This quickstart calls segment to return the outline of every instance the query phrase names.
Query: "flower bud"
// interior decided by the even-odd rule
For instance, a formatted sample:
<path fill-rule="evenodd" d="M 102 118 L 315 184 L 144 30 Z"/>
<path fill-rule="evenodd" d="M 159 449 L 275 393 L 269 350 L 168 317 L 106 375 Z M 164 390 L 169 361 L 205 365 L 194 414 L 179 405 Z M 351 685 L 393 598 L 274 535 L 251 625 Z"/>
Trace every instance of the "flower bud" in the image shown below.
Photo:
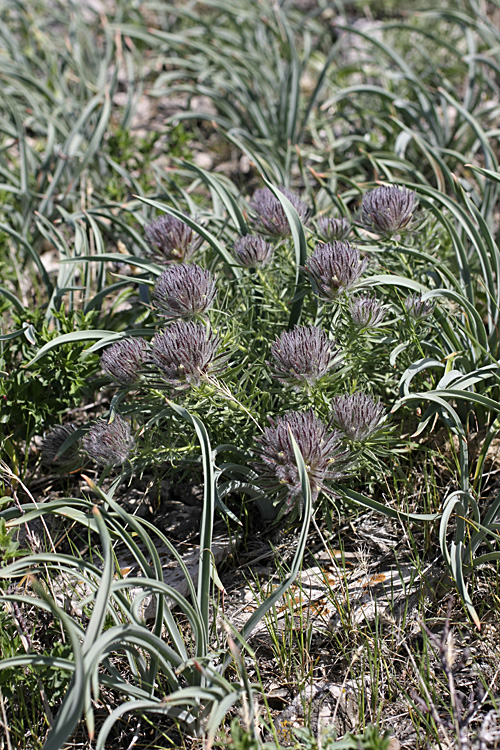
<path fill-rule="evenodd" d="M 350 440 L 358 442 L 366 440 L 375 433 L 385 412 L 384 406 L 379 401 L 375 401 L 368 395 L 361 393 L 355 393 L 350 395 L 336 396 L 332 402 L 332 419 L 334 423 L 346 436 Z"/>
<path fill-rule="evenodd" d="M 416 205 L 416 194 L 405 187 L 391 186 L 382 186 L 368 192 L 363 196 L 361 208 L 361 224 L 368 230 L 384 236 L 390 236 L 405 229 L 411 221 Z"/>
<path fill-rule="evenodd" d="M 111 423 L 105 419 L 101 419 L 94 423 L 83 438 L 83 446 L 88 455 L 97 463 L 103 466 L 115 466 L 123 464 L 129 457 L 134 445 L 134 439 L 131 432 L 129 423 L 116 413 Z"/>
<path fill-rule="evenodd" d="M 195 234 L 191 228 L 179 219 L 170 215 L 163 215 L 145 227 L 145 237 L 150 247 L 150 255 L 156 262 L 164 263 L 188 261 L 198 249 L 203 242 L 203 238 Z"/>
<path fill-rule="evenodd" d="M 368 263 L 366 258 L 361 260 L 358 249 L 347 242 L 336 241 L 325 244 L 317 244 L 314 252 L 306 263 L 306 269 L 315 293 L 320 297 L 331 300 L 336 298 L 340 292 L 349 290 L 354 287 L 365 270 Z"/>
<path fill-rule="evenodd" d="M 256 229 L 261 232 L 275 237 L 284 237 L 289 235 L 291 231 L 288 219 L 281 203 L 272 191 L 268 188 L 264 188 L 255 190 L 250 206 L 256 214 L 253 223 Z M 294 193 L 286 189 L 280 189 L 280 191 L 292 204 L 300 217 L 301 221 L 305 222 L 309 215 L 310 211 L 307 205 Z"/>
<path fill-rule="evenodd" d="M 272 246 L 259 236 L 253 235 L 247 235 L 237 239 L 234 244 L 234 252 L 238 261 L 242 266 L 249 267 L 255 267 L 267 265 L 271 259 L 274 250 Z"/>
<path fill-rule="evenodd" d="M 271 426 L 265 428 L 263 435 L 257 438 L 259 459 L 254 468 L 259 474 L 259 484 L 268 492 L 277 492 L 285 502 L 286 510 L 290 511 L 301 495 L 301 484 L 290 433 L 292 433 L 302 454 L 310 483 L 313 501 L 317 498 L 320 490 L 332 494 L 326 483 L 341 477 L 346 467 L 348 452 L 341 444 L 341 437 L 339 431 L 330 431 L 311 409 L 307 412 L 289 412 L 275 421 L 270 419 Z"/>
<path fill-rule="evenodd" d="M 329 242 L 336 240 L 342 241 L 347 238 L 351 231 L 351 225 L 348 219 L 344 217 L 340 218 L 319 217 L 318 220 L 318 230 L 322 237 Z"/>
<path fill-rule="evenodd" d="M 154 303 L 162 315 L 171 318 L 178 318 L 189 317 L 206 312 L 212 304 L 216 294 L 215 283 L 210 272 L 195 264 L 190 265 L 184 263 L 168 267 L 157 280 L 153 292 Z"/>
<path fill-rule="evenodd" d="M 132 385 L 140 381 L 140 370 L 145 358 L 148 347 L 146 340 L 140 337 L 132 337 L 116 342 L 106 349 L 101 355 L 101 368 L 118 383 L 122 385 Z"/>
<path fill-rule="evenodd" d="M 273 375 L 281 382 L 297 386 L 304 385 L 312 385 L 343 360 L 340 351 L 328 337 L 322 329 L 315 326 L 297 327 L 292 331 L 282 333 L 271 347 L 273 362 L 267 363 L 270 367 Z"/>

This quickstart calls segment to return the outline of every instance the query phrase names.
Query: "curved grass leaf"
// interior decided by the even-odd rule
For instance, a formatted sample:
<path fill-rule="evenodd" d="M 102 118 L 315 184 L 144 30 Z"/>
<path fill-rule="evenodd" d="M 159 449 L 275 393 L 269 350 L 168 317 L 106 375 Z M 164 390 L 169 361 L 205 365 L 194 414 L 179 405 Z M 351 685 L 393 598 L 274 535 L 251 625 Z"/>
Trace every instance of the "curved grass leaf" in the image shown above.
<path fill-rule="evenodd" d="M 234 196 L 226 186 L 222 180 L 218 175 L 214 175 L 196 165 L 186 161 L 181 161 L 184 168 L 200 176 L 203 181 L 219 196 L 232 220 L 234 228 L 242 235 L 248 234 L 248 227 L 243 214 Z"/>
<path fill-rule="evenodd" d="M 41 347 L 37 353 L 24 367 L 29 367 L 43 357 L 47 353 L 60 346 L 69 343 L 93 340 L 99 340 L 116 337 L 118 333 L 107 330 L 92 329 L 94 330 L 89 330 L 77 331 L 61 335 L 51 340 Z"/>
<path fill-rule="evenodd" d="M 370 510 L 374 510 L 390 518 L 401 520 L 428 521 L 434 521 L 439 518 L 439 514 L 429 514 L 411 513 L 394 509 L 384 505 L 364 495 L 342 485 L 338 484 L 336 487 L 339 493 L 353 502 L 362 506 Z"/>
<path fill-rule="evenodd" d="M 204 482 L 204 494 L 200 533 L 200 552 L 197 597 L 203 623 L 205 630 L 208 648 L 210 593 L 213 561 L 212 552 L 212 541 L 216 494 L 214 465 L 209 437 L 205 427 L 199 418 L 190 414 L 185 408 L 168 400 L 169 407 L 183 419 L 195 428 L 201 446 Z"/>
<path fill-rule="evenodd" d="M 76 629 L 72 620 L 46 593 L 41 585 L 33 580 L 32 585 L 38 595 L 46 601 L 50 608 L 54 617 L 59 621 L 68 634 L 71 644 L 75 667 L 71 681 L 67 689 L 61 706 L 42 750 L 59 750 L 74 731 L 81 717 L 84 705 L 85 695 L 85 669 L 83 652 L 80 643 L 79 633 Z"/>
<path fill-rule="evenodd" d="M 264 177 L 263 178 L 265 183 L 282 205 L 290 226 L 294 246 L 296 267 L 295 272 L 295 288 L 292 297 L 293 301 L 291 307 L 288 328 L 290 330 L 299 323 L 302 310 L 304 297 L 301 288 L 305 281 L 305 276 L 302 270 L 307 260 L 307 242 L 303 226 L 299 216 L 294 206 L 283 193 Z"/>

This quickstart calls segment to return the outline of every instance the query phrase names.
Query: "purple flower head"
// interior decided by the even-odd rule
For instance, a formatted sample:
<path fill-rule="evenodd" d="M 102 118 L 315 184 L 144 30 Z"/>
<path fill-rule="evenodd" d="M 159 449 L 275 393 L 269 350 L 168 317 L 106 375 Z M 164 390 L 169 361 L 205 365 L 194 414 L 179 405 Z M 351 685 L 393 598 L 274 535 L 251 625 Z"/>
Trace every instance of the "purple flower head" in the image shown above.
<path fill-rule="evenodd" d="M 428 300 L 424 301 L 421 294 L 416 293 L 408 296 L 405 300 L 405 307 L 407 314 L 417 320 L 425 318 L 431 315 L 434 309 L 435 304 L 434 301 Z"/>
<path fill-rule="evenodd" d="M 336 218 L 320 217 L 318 220 L 318 228 L 319 232 L 324 239 L 330 242 L 337 240 L 341 241 L 347 238 L 351 231 L 351 225 L 348 219 L 344 217 L 335 219 Z"/>
<path fill-rule="evenodd" d="M 115 414 L 113 421 L 109 422 L 105 419 L 101 419 L 94 423 L 83 438 L 83 445 L 86 452 L 94 461 L 103 466 L 115 466 L 123 464 L 129 457 L 134 445 L 134 439 L 131 432 L 129 423 L 117 414 Z"/>
<path fill-rule="evenodd" d="M 273 247 L 260 236 L 252 235 L 247 235 L 237 239 L 234 244 L 234 250 L 237 260 L 242 266 L 249 267 L 265 266 L 271 259 L 273 252 Z"/>
<path fill-rule="evenodd" d="M 362 294 L 350 299 L 349 304 L 349 310 L 353 323 L 357 326 L 364 328 L 375 328 L 384 320 L 386 313 L 385 309 L 376 297 L 366 294 Z"/>
<path fill-rule="evenodd" d="M 190 317 L 203 313 L 211 307 L 216 293 L 215 283 L 210 272 L 195 264 L 183 264 L 169 266 L 157 280 L 153 292 L 154 303 L 162 315 L 169 318 Z"/>
<path fill-rule="evenodd" d="M 203 238 L 195 234 L 189 226 L 177 218 L 169 215 L 163 215 L 145 227 L 145 237 L 150 247 L 150 255 L 157 262 L 164 263 L 188 261 L 198 249 L 203 242 Z"/>
<path fill-rule="evenodd" d="M 270 419 L 271 426 L 265 428 L 263 435 L 257 438 L 259 459 L 254 468 L 259 474 L 259 483 L 266 492 L 277 492 L 285 499 L 286 511 L 290 511 L 301 494 L 301 485 L 290 434 L 291 430 L 303 456 L 311 487 L 312 497 L 315 502 L 320 490 L 333 494 L 325 483 L 340 478 L 347 465 L 348 451 L 341 444 L 339 431 L 330 431 L 315 415 L 312 410 L 306 412 L 289 412 L 275 421 Z"/>
<path fill-rule="evenodd" d="M 368 192 L 363 196 L 361 208 L 361 224 L 368 230 L 384 236 L 390 236 L 405 229 L 411 221 L 416 205 L 416 194 L 405 187 L 391 186 L 381 186 Z"/>
<path fill-rule="evenodd" d="M 334 423 L 346 436 L 350 440 L 357 442 L 364 441 L 377 431 L 385 411 L 384 407 L 379 401 L 375 401 L 368 395 L 361 393 L 335 397 L 332 403 L 332 419 Z"/>
<path fill-rule="evenodd" d="M 257 215 L 254 219 L 253 222 L 257 230 L 269 235 L 276 237 L 284 237 L 290 234 L 290 226 L 284 210 L 279 200 L 269 188 L 262 188 L 255 191 L 250 205 Z M 310 211 L 308 206 L 294 193 L 286 189 L 280 189 L 280 191 L 292 204 L 300 217 L 301 221 L 305 222 L 309 216 Z"/>
<path fill-rule="evenodd" d="M 310 386 L 325 375 L 343 360 L 340 351 L 328 337 L 322 329 L 315 326 L 297 327 L 292 331 L 282 333 L 271 347 L 271 353 L 274 361 L 266 363 L 272 368 L 272 373 L 280 382 L 300 386 Z"/>
<path fill-rule="evenodd" d="M 163 379 L 175 387 L 187 387 L 191 385 L 199 385 L 200 380 L 212 372 L 216 372 L 222 368 L 222 357 L 216 356 L 220 340 L 218 336 L 204 326 L 195 323 L 179 320 L 154 335 L 149 361 L 156 366 L 161 373 Z"/>
<path fill-rule="evenodd" d="M 354 287 L 365 270 L 368 263 L 366 258 L 361 260 L 358 249 L 347 242 L 336 241 L 325 244 L 317 244 L 315 250 L 306 263 L 306 269 L 315 293 L 320 297 L 331 300 L 336 298 L 340 292 L 349 290 Z"/>
<path fill-rule="evenodd" d="M 122 385 L 132 385 L 138 382 L 140 378 L 140 370 L 144 361 L 148 347 L 146 340 L 140 337 L 132 337 L 119 341 L 107 348 L 101 355 L 101 368 L 118 383 Z"/>
<path fill-rule="evenodd" d="M 77 468 L 80 464 L 80 441 L 75 441 L 62 455 L 60 452 L 63 445 L 69 437 L 73 435 L 78 428 L 76 424 L 72 423 L 64 425 L 59 425 L 50 430 L 43 439 L 41 449 L 42 462 L 46 465 L 55 465 L 60 469 L 64 471 L 71 471 Z"/>

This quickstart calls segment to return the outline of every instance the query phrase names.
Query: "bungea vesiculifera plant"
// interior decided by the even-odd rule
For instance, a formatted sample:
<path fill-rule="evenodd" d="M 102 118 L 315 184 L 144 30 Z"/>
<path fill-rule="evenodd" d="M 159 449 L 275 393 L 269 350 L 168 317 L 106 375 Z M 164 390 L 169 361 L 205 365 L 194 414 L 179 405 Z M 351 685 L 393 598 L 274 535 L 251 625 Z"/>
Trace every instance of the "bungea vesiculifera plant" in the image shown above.
<path fill-rule="evenodd" d="M 368 263 L 367 258 L 361 259 L 358 249 L 346 242 L 334 240 L 332 243 L 318 244 L 306 264 L 306 269 L 315 293 L 320 297 L 329 300 L 334 300 L 340 293 L 351 291 L 365 271 Z"/>
<path fill-rule="evenodd" d="M 273 247 L 270 243 L 266 242 L 264 238 L 257 235 L 246 235 L 235 240 L 234 245 L 234 253 L 238 261 L 242 266 L 249 267 L 258 267 L 267 265 L 271 260 L 273 253 Z"/>
<path fill-rule="evenodd" d="M 83 447 L 86 453 L 98 464 L 104 466 L 118 466 L 124 464 L 130 456 L 134 446 L 134 439 L 131 433 L 130 425 L 119 414 L 114 414 L 111 421 L 103 419 L 99 420 L 93 424 L 83 438 Z"/>
<path fill-rule="evenodd" d="M 148 345 L 145 339 L 141 337 L 129 338 L 119 341 L 108 347 L 101 355 L 101 367 L 115 382 L 121 385 L 132 385 L 140 380 L 140 371 L 145 360 L 148 349 Z"/>
<path fill-rule="evenodd" d="M 282 204 L 277 196 L 268 188 L 261 188 L 256 190 L 249 205 L 254 210 L 253 224 L 255 229 L 265 234 L 276 237 L 285 237 L 291 233 L 291 228 L 285 211 Z M 309 215 L 310 211 L 307 205 L 293 192 L 285 189 L 280 189 L 280 192 L 288 199 L 295 209 L 302 222 L 306 221 Z"/>
<path fill-rule="evenodd" d="M 349 297 L 349 312 L 353 323 L 360 328 L 377 328 L 385 319 L 387 312 L 381 303 L 377 298 L 370 294 L 365 293 Z"/>
<path fill-rule="evenodd" d="M 329 22 L 327 12 L 305 16 L 292 4 L 277 10 L 261 3 L 257 12 L 239 2 L 220 5 L 217 24 L 205 24 L 202 4 L 145 28 L 129 7 L 109 25 L 97 57 L 77 34 L 55 40 L 33 74 L 32 40 L 42 47 L 52 22 L 33 10 L 37 33 L 32 35 L 30 14 L 16 5 L 13 16 L 26 36 L 2 23 L 2 39 L 9 61 L 1 71 L 6 83 L 0 159 L 4 193 L 2 225 L 10 255 L 1 300 L 22 314 L 25 305 L 49 302 L 43 313 L 53 324 L 61 301 L 71 308 L 103 313 L 90 331 L 67 334 L 66 345 L 98 339 L 104 371 L 119 387 L 103 426 L 112 425 L 122 410 L 136 437 L 135 450 L 123 464 L 130 471 L 144 439 L 165 423 L 165 397 L 182 383 L 175 396 L 203 415 L 220 438 L 227 424 L 235 449 L 252 446 L 269 413 L 275 421 L 290 413 L 306 414 L 311 408 L 333 430 L 328 409 L 346 391 L 391 405 L 400 387 L 401 402 L 415 414 L 423 405 L 420 434 L 439 417 L 459 439 L 459 490 L 446 495 L 440 533 L 441 551 L 470 609 L 464 577 L 476 560 L 495 562 L 497 503 L 483 494 L 482 466 L 498 428 L 498 255 L 495 233 L 498 179 L 494 122 L 498 117 L 498 32 L 480 16 L 484 9 L 441 7 L 412 18 L 375 20 L 375 28 Z M 213 121 L 231 144 L 244 151 L 252 166 L 244 181 L 256 181 L 253 166 L 300 197 L 319 218 L 303 225 L 300 205 L 266 185 L 283 209 L 270 211 L 289 232 L 262 234 L 259 243 L 245 239 L 256 215 L 225 177 L 183 162 L 177 172 L 160 160 L 126 162 L 126 130 L 115 132 L 117 121 L 126 129 L 140 94 L 140 53 L 133 48 L 134 38 L 169 57 L 157 65 L 156 91 L 202 93 L 213 105 L 205 115 L 198 107 L 171 115 Z M 155 333 L 178 316 L 179 303 L 184 313 L 222 338 L 220 352 L 232 351 L 223 368 L 199 367 L 198 376 L 170 383 L 148 356 Z M 331 243 L 349 238 L 371 263 L 357 283 L 368 291 L 313 296 L 304 271 L 317 239 Z M 155 282 L 166 268 L 194 261 L 217 281 L 219 295 L 210 303 L 154 296 Z M 283 351 L 278 374 L 271 346 L 298 328 L 319 328 L 341 351 L 340 379 L 324 358 L 308 363 L 308 341 Z M 173 213 L 175 231 L 147 239 L 140 226 L 151 226 L 153 202 L 140 205 L 131 196 L 155 192 Z M 48 437 L 44 461 L 61 465 L 70 454 L 62 447 L 76 435 L 69 426 Z M 28 309 L 16 331 L 2 335 L 7 350 L 11 334 L 39 348 Z M 476 466 L 469 466 L 467 439 L 477 424 L 487 432 Z M 116 80 L 122 84 L 121 56 L 127 65 L 127 105 L 117 112 Z M 238 476 L 243 493 L 259 486 L 250 466 L 252 454 Z M 219 495 L 228 498 L 238 468 L 225 465 Z M 43 256 L 49 246 L 63 260 L 56 275 Z M 262 65 L 260 41 L 265 37 L 273 60 Z M 205 210 L 205 187 L 213 196 L 213 209 Z M 1 19 L 10 22 L 11 4 L 8 0 Z M 377 432 L 357 441 L 367 446 Z M 351 430 L 348 411 L 339 415 Z M 112 262 L 113 282 L 104 270 Z M 313 388 L 307 382 L 323 372 Z M 61 72 L 61 93 L 54 71 Z"/>

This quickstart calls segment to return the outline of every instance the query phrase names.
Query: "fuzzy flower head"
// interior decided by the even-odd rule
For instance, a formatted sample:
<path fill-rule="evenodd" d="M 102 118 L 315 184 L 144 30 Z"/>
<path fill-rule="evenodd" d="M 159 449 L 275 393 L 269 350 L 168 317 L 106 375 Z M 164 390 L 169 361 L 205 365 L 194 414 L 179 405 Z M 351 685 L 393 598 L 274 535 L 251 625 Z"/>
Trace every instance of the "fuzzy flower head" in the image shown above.
<path fill-rule="evenodd" d="M 169 266 L 157 280 L 153 292 L 154 303 L 162 316 L 170 318 L 188 318 L 206 312 L 212 304 L 216 294 L 215 282 L 210 272 L 195 264 L 182 264 Z"/>
<path fill-rule="evenodd" d="M 385 412 L 384 406 L 378 401 L 373 400 L 370 396 L 362 393 L 355 393 L 350 395 L 337 396 L 332 403 L 332 419 L 334 423 L 345 435 L 348 439 L 354 442 L 363 442 L 377 432 Z"/>
<path fill-rule="evenodd" d="M 307 412 L 289 412 L 275 421 L 270 419 L 271 426 L 265 428 L 263 435 L 257 438 L 259 459 L 254 468 L 259 474 L 259 483 L 266 492 L 278 492 L 285 501 L 285 511 L 288 513 L 301 495 L 301 485 L 290 434 L 291 431 L 302 454 L 310 483 L 313 501 L 315 501 L 320 491 L 332 494 L 326 483 L 340 478 L 346 466 L 348 451 L 341 445 L 339 432 L 330 430 L 315 415 L 311 409 Z"/>
<path fill-rule="evenodd" d="M 353 323 L 360 328 L 377 328 L 384 319 L 386 314 L 386 310 L 376 297 L 368 294 L 361 294 L 350 299 L 349 304 L 349 312 Z"/>
<path fill-rule="evenodd" d="M 145 358 L 148 347 L 146 340 L 140 337 L 131 337 L 120 341 L 119 341 L 107 348 L 101 355 L 101 366 L 104 371 L 113 378 L 113 380 L 121 385 L 132 385 L 138 382 L 140 378 L 140 370 Z"/>
<path fill-rule="evenodd" d="M 62 447 L 66 441 L 73 435 L 78 428 L 76 424 L 72 423 L 64 425 L 59 425 L 50 430 L 43 439 L 41 449 L 42 462 L 48 466 L 54 465 L 60 470 L 69 472 L 76 469 L 81 464 L 79 447 L 80 441 L 74 441 L 62 455 L 61 451 Z"/>
<path fill-rule="evenodd" d="M 318 220 L 318 231 L 324 239 L 330 242 L 337 240 L 341 241 L 347 238 L 351 231 L 351 225 L 348 219 L 344 217 L 340 218 L 319 217 Z"/>
<path fill-rule="evenodd" d="M 416 194 L 405 187 L 391 186 L 381 186 L 368 192 L 363 196 L 361 208 L 361 224 L 368 230 L 389 237 L 405 229 L 411 221 L 416 205 Z"/>
<path fill-rule="evenodd" d="M 247 267 L 259 267 L 267 265 L 271 259 L 273 252 L 273 247 L 260 236 L 252 235 L 247 235 L 237 239 L 234 244 L 234 252 L 240 265 Z"/>
<path fill-rule="evenodd" d="M 134 439 L 131 432 L 129 423 L 117 414 L 111 422 L 101 419 L 94 423 L 83 438 L 83 447 L 92 460 L 103 466 L 117 466 L 123 464 L 129 457 L 134 446 Z"/>
<path fill-rule="evenodd" d="M 145 237 L 150 247 L 150 255 L 156 262 L 165 263 L 188 261 L 198 249 L 203 242 L 203 238 L 195 234 L 189 226 L 177 218 L 169 215 L 163 215 L 145 227 Z"/>
<path fill-rule="evenodd" d="M 217 356 L 217 351 L 220 341 L 219 337 L 204 326 L 195 323 L 179 320 L 154 335 L 149 361 L 160 371 L 163 380 L 175 387 L 187 388 L 191 385 L 199 385 L 200 381 L 211 372 L 216 372 L 222 368 L 221 362 L 224 358 Z"/>
<path fill-rule="evenodd" d="M 416 320 L 421 320 L 431 315 L 434 309 L 434 301 L 430 300 L 424 301 L 421 294 L 416 293 L 408 296 L 405 300 L 405 309 L 408 314 Z"/>
<path fill-rule="evenodd" d="M 292 331 L 282 333 L 271 347 L 273 362 L 268 362 L 273 374 L 280 382 L 297 386 L 310 386 L 343 361 L 340 352 L 322 329 L 315 326 L 307 327 L 297 327 Z"/>
<path fill-rule="evenodd" d="M 276 237 L 284 237 L 289 235 L 291 231 L 290 226 L 283 207 L 279 200 L 269 188 L 262 188 L 255 191 L 250 204 L 256 215 L 253 221 L 255 228 L 263 233 Z M 280 189 L 280 191 L 292 204 L 296 210 L 302 222 L 306 221 L 310 212 L 309 207 L 294 193 L 286 189 Z"/>
<path fill-rule="evenodd" d="M 340 292 L 349 290 L 354 287 L 365 270 L 369 261 L 365 258 L 361 260 L 358 249 L 347 242 L 336 241 L 325 244 L 317 244 L 314 252 L 306 263 L 306 270 L 315 293 L 320 297 L 331 300 L 337 298 Z"/>

